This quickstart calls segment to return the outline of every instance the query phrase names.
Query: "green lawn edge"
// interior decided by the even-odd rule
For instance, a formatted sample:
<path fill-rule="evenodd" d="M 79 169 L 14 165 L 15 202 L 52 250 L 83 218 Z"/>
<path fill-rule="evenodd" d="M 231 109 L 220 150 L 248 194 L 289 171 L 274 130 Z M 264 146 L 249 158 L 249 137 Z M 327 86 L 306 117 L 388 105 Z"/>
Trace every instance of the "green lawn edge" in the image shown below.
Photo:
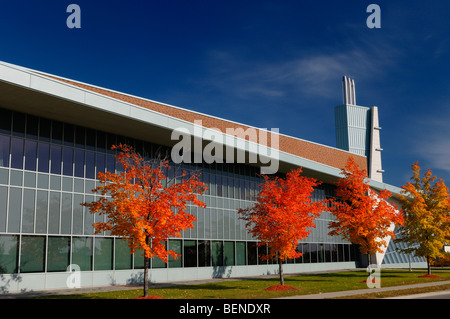
<path fill-rule="evenodd" d="M 149 294 L 166 299 L 263 299 L 284 297 L 296 295 L 316 294 L 341 291 L 364 289 L 368 288 L 365 282 L 369 273 L 363 270 L 353 271 L 335 272 L 315 274 L 285 275 L 285 284 L 294 287 L 298 291 L 266 291 L 268 287 L 279 284 L 279 278 L 275 276 L 270 278 L 261 278 L 212 280 L 212 282 L 199 284 L 177 285 L 154 288 L 150 286 Z M 382 269 L 381 274 L 381 287 L 389 287 L 431 282 L 450 280 L 450 270 L 435 270 L 431 273 L 440 277 L 438 278 L 419 278 L 426 274 L 426 270 L 400 270 Z M 89 293 L 50 295 L 35 297 L 41 299 L 131 299 L 143 296 L 143 289 L 117 290 L 112 289 L 111 291 Z M 379 293 L 370 293 L 356 296 L 358 298 L 381 298 L 411 293 L 411 289 L 393 292 Z M 419 292 L 438 291 L 435 289 L 450 289 L 445 285 L 441 287 L 428 288 L 416 290 Z M 346 298 L 356 298 L 354 295 Z"/>

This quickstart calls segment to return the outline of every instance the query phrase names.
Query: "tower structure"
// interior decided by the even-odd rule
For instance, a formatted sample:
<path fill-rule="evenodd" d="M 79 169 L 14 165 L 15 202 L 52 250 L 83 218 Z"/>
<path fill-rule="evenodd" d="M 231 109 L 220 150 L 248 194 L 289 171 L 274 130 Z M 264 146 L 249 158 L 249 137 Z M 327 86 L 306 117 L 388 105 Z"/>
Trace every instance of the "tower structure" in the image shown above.
<path fill-rule="evenodd" d="M 336 106 L 335 111 L 336 147 L 348 151 L 354 154 L 366 156 L 369 178 L 381 182 L 383 181 L 383 174 L 381 158 L 381 151 L 380 132 L 381 128 L 379 125 L 378 106 L 374 106 L 370 107 L 360 106 L 356 104 L 355 84 L 354 80 L 346 76 L 343 76 L 343 104 Z"/>

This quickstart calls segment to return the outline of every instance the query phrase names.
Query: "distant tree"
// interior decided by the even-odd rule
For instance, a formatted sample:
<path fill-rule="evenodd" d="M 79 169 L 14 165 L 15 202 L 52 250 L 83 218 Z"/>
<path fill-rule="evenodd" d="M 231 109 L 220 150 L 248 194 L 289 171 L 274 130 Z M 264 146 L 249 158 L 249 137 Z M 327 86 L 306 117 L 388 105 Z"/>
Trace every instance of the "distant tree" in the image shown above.
<path fill-rule="evenodd" d="M 159 159 L 153 160 L 146 160 L 129 146 L 121 145 L 111 147 L 120 151 L 115 157 L 124 170 L 118 173 L 107 172 L 98 174 L 97 178 L 101 185 L 92 191 L 102 195 L 98 200 L 90 203 L 82 203 L 94 214 L 106 215 L 106 222 L 94 223 L 95 233 L 109 231 L 111 235 L 122 237 L 127 241 L 132 253 L 139 249 L 143 251 L 144 261 L 144 297 L 148 297 L 148 271 L 150 258 L 158 257 L 167 263 L 168 255 L 177 258 L 178 254 L 171 250 L 166 250 L 165 243 L 169 237 L 181 237 L 181 231 L 193 227 L 193 223 L 197 218 L 185 212 L 188 202 L 201 207 L 205 207 L 204 203 L 197 199 L 197 195 L 203 193 L 207 186 L 198 179 L 196 174 L 189 175 L 184 172 L 176 179 L 168 180 L 165 173 L 171 169 L 166 160 Z"/>
<path fill-rule="evenodd" d="M 302 168 L 286 173 L 286 178 L 275 177 L 271 178 L 263 174 L 264 181 L 260 186 L 261 188 L 256 197 L 256 203 L 251 207 L 239 210 L 240 218 L 246 221 L 246 227 L 253 236 L 260 241 L 258 245 L 262 247 L 268 246 L 269 250 L 267 254 L 260 255 L 262 259 L 274 259 L 278 261 L 279 265 L 280 284 L 284 285 L 282 262 L 288 259 L 300 257 L 302 254 L 296 250 L 299 240 L 306 238 L 311 232 L 311 228 L 315 227 L 314 219 L 319 216 L 321 212 L 327 209 L 325 201 L 312 202 L 311 197 L 314 187 L 321 184 L 312 178 L 301 176 Z"/>
<path fill-rule="evenodd" d="M 404 211 L 405 225 L 400 230 L 401 237 L 396 240 L 407 244 L 408 248 L 400 250 L 407 253 L 413 253 L 417 256 L 425 257 L 427 261 L 428 274 L 431 275 L 431 261 L 437 257 L 442 256 L 443 243 L 450 242 L 450 199 L 449 190 L 442 179 L 432 175 L 432 171 L 429 168 L 424 174 L 422 178 L 420 174 L 421 169 L 417 161 L 411 166 L 413 173 L 411 181 L 402 186 L 402 192 L 401 201 Z"/>
<path fill-rule="evenodd" d="M 329 235 L 339 235 L 353 243 L 360 245 L 361 253 L 368 254 L 369 260 L 369 264 L 371 264 L 371 255 L 377 252 L 382 252 L 384 247 L 387 245 L 386 240 L 389 236 L 395 238 L 394 227 L 403 224 L 403 218 L 402 214 L 393 203 L 388 203 L 387 200 L 391 197 L 391 193 L 386 190 L 382 190 L 378 193 L 371 189 L 367 182 L 367 170 L 361 170 L 351 156 L 342 172 L 344 177 L 338 180 L 335 194 L 337 198 L 334 202 L 332 213 L 335 217 L 334 221 L 330 222 L 329 227 L 333 230 L 329 231 Z"/>

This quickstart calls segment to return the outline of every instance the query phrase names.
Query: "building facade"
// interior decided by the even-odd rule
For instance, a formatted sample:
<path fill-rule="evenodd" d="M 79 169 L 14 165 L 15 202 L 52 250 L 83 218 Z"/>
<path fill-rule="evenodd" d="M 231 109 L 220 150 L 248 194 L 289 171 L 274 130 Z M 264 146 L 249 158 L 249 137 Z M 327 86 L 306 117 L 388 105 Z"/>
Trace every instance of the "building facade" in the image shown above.
<path fill-rule="evenodd" d="M 98 186 L 95 176 L 99 172 L 118 171 L 110 145 L 125 143 L 132 146 L 140 153 L 150 158 L 169 153 L 176 142 L 171 139 L 171 132 L 182 127 L 195 133 L 194 120 L 201 120 L 206 128 L 218 128 L 224 132 L 227 127 L 249 127 L 237 123 L 39 72 L 5 63 L 0 63 L 0 289 L 5 292 L 75 287 L 141 283 L 143 275 L 143 258 L 139 251 L 131 255 L 126 241 L 106 233 L 94 234 L 92 224 L 102 218 L 91 214 L 81 203 L 96 200 L 91 190 Z M 195 228 L 184 231 L 181 238 L 168 239 L 166 246 L 182 256 L 176 259 L 170 257 L 167 264 L 156 258 L 151 261 L 150 280 L 156 282 L 223 277 L 233 277 L 276 273 L 279 267 L 257 257 L 261 249 L 247 231 L 243 221 L 238 218 L 237 209 L 251 206 L 260 180 L 261 163 L 226 163 L 201 161 L 196 163 L 171 163 L 181 169 L 198 171 L 209 190 L 199 198 L 206 203 L 206 208 L 188 206 L 188 212 L 196 217 Z M 362 167 L 367 167 L 367 156 L 281 135 L 275 146 L 274 139 L 264 145 L 269 151 L 265 154 L 277 162 L 280 175 L 301 165 L 306 175 L 320 179 L 324 183 L 314 191 L 313 198 L 319 200 L 333 196 L 334 183 L 349 154 L 354 155 Z M 317 270 L 354 268 L 359 266 L 360 255 L 356 246 L 340 238 L 328 236 L 328 224 L 332 217 L 324 212 L 316 221 L 316 227 L 308 238 L 298 244 L 298 249 L 304 256 L 287 262 L 284 269 L 287 273 Z M 256 150 L 248 140 L 234 136 L 225 148 L 240 149 L 248 156 Z M 373 180 L 371 187 L 399 191 L 395 187 Z M 393 258 L 395 251 L 390 253 L 392 265 L 401 265 L 404 260 Z M 412 262 L 423 262 L 415 258 Z"/>

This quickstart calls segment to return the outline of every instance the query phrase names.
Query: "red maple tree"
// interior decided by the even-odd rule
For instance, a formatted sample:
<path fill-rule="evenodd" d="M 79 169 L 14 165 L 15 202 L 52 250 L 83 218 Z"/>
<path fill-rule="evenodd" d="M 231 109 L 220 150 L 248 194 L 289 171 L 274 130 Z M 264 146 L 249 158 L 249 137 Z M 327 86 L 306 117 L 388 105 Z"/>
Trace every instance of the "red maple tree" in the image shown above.
<path fill-rule="evenodd" d="M 371 264 L 371 256 L 377 252 L 383 252 L 383 248 L 387 245 L 386 239 L 390 237 L 395 239 L 394 226 L 398 226 L 403 224 L 403 217 L 402 212 L 397 209 L 396 205 L 387 201 L 391 197 L 391 193 L 387 190 L 374 191 L 367 183 L 367 172 L 364 168 L 362 171 L 351 156 L 342 172 L 344 177 L 338 180 L 335 194 L 337 198 L 334 202 L 332 213 L 336 219 L 329 224 L 330 231 L 328 235 L 339 235 L 353 243 L 360 245 L 361 253 L 369 255 L 369 264 Z"/>
<path fill-rule="evenodd" d="M 144 259 L 144 297 L 148 296 L 148 270 L 150 258 L 158 257 L 167 263 L 168 255 L 177 258 L 178 254 L 171 250 L 166 250 L 165 242 L 171 237 L 181 237 L 181 231 L 192 227 L 196 217 L 185 212 L 188 203 L 202 207 L 206 207 L 204 203 L 197 199 L 197 195 L 201 195 L 206 189 L 205 184 L 199 180 L 196 174 L 181 173 L 177 179 L 168 180 L 165 173 L 171 168 L 166 160 L 146 160 L 129 146 L 120 144 L 111 148 L 119 151 L 115 158 L 123 168 L 122 172 L 114 173 L 110 172 L 98 173 L 97 179 L 102 185 L 95 188 L 93 192 L 103 195 L 96 201 L 89 203 L 82 203 L 94 214 L 106 215 L 106 221 L 94 223 L 95 233 L 109 231 L 111 235 L 121 237 L 127 241 L 132 254 L 139 249 L 143 251 Z"/>
<path fill-rule="evenodd" d="M 315 187 L 321 183 L 312 178 L 301 176 L 302 169 L 300 168 L 286 174 L 285 178 L 276 177 L 270 178 L 266 175 L 263 175 L 264 181 L 260 186 L 260 190 L 256 198 L 256 203 L 252 206 L 248 208 L 239 210 L 240 218 L 246 221 L 246 226 L 253 237 L 260 241 L 258 245 L 262 247 L 268 246 L 269 249 L 268 254 L 262 254 L 261 259 L 273 259 L 277 260 L 279 264 L 280 284 L 284 285 L 282 262 L 288 259 L 300 257 L 302 254 L 296 250 L 299 241 L 307 237 L 311 232 L 311 228 L 315 227 L 314 219 L 319 216 L 321 212 L 327 210 L 326 200 L 314 202 L 311 199 L 311 195 Z"/>

